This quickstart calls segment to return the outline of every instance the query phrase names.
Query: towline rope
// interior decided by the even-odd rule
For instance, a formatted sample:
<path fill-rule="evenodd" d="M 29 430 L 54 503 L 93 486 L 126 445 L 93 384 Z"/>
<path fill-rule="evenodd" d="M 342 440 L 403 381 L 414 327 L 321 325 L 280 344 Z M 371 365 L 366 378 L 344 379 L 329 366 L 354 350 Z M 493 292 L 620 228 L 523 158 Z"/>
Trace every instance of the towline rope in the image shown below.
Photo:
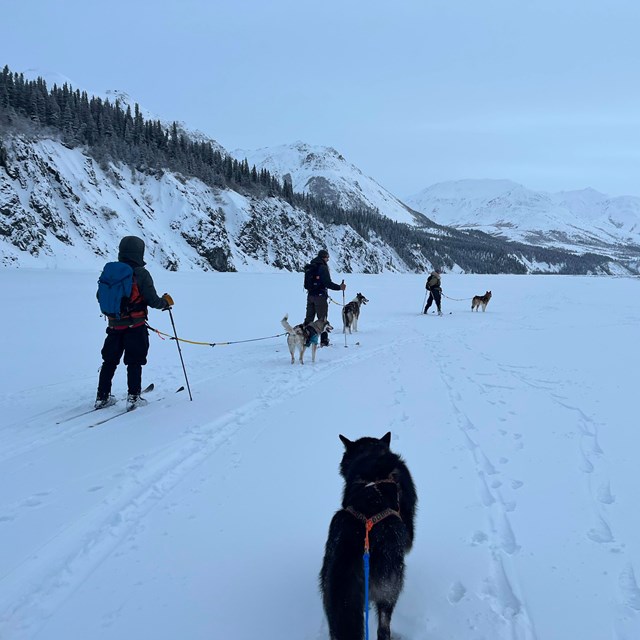
<path fill-rule="evenodd" d="M 226 346 L 230 345 L 276 338 L 286 335 L 288 335 L 286 332 L 270 336 L 236 341 L 214 342 L 205 342 L 189 340 L 164 333 L 147 324 L 147 328 L 156 333 L 162 340 L 164 336 L 172 340 L 176 340 L 180 342 L 197 345 L 213 347 L 218 346 Z"/>
<path fill-rule="evenodd" d="M 442 293 L 441 294 L 442 296 L 450 300 L 459 301 L 463 301 L 472 300 L 472 298 L 468 298 L 458 299 L 449 297 Z"/>

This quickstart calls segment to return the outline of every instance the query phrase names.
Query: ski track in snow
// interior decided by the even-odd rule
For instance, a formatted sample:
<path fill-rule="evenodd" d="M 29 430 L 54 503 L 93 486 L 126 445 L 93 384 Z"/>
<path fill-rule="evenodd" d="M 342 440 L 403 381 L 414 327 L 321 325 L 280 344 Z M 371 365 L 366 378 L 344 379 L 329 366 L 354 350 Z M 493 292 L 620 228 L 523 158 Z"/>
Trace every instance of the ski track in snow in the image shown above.
<path fill-rule="evenodd" d="M 526 601 L 519 590 L 517 571 L 511 558 L 521 550 L 510 523 L 509 514 L 517 509 L 517 491 L 523 484 L 519 479 L 507 476 L 499 467 L 509 463 L 508 457 L 500 457 L 498 466 L 484 450 L 482 444 L 482 428 L 477 427 L 465 409 L 464 390 L 459 373 L 466 366 L 451 360 L 451 354 L 440 350 L 436 342 L 433 347 L 434 361 L 438 363 L 442 379 L 446 384 L 453 409 L 457 415 L 458 425 L 476 470 L 479 494 L 487 515 L 488 533 L 480 530 L 473 535 L 474 544 L 487 543 L 491 549 L 493 572 L 486 579 L 484 595 L 490 600 L 493 610 L 508 622 L 507 640 L 537 640 L 535 625 L 527 610 Z M 474 374 L 466 380 L 476 388 L 476 394 L 466 394 L 473 399 L 478 393 L 490 397 L 493 391 L 509 390 L 524 386 L 529 387 L 531 392 L 540 394 L 542 402 L 551 399 L 567 413 L 566 423 L 574 425 L 578 434 L 580 470 L 584 475 L 592 501 L 593 524 L 584 535 L 595 544 L 606 546 L 612 555 L 621 554 L 626 546 L 617 537 L 609 515 L 616 503 L 607 471 L 608 464 L 605 453 L 599 443 L 597 422 L 585 414 L 580 408 L 570 405 L 554 392 L 558 382 L 531 377 L 526 368 L 499 364 L 482 355 L 486 371 L 479 365 L 473 367 Z M 616 640 L 637 640 L 639 631 L 640 591 L 634 565 L 622 557 L 619 563 L 614 557 L 613 562 L 619 566 L 616 572 L 618 596 L 612 607 Z M 467 594 L 467 587 L 459 581 L 452 585 L 448 598 L 453 606 Z M 522 434 L 504 429 L 503 434 L 512 437 L 517 449 L 525 449 Z M 483 378 L 505 380 L 505 373 L 514 379 L 513 387 L 482 382 Z M 502 399 L 488 401 L 505 404 Z M 459 339 L 464 342 L 464 333 Z"/>
<path fill-rule="evenodd" d="M 133 534 L 141 521 L 179 482 L 222 446 L 231 444 L 234 436 L 244 424 L 270 407 L 282 403 L 355 362 L 377 357 L 398 347 L 403 341 L 399 341 L 363 351 L 353 349 L 336 362 L 322 362 L 319 354 L 316 366 L 305 366 L 291 374 L 288 368 L 275 375 L 256 399 L 234 409 L 209 423 L 189 425 L 176 439 L 157 450 L 140 456 L 131 461 L 115 491 L 104 496 L 100 503 L 51 539 L 24 563 L 13 570 L 17 576 L 14 581 L 11 575 L 3 577 L 8 593 L 22 595 L 10 602 L 0 596 L 0 611 L 6 612 L 0 620 L 0 629 L 11 629 L 12 638 L 31 638 L 45 622 L 47 618 L 85 579 L 91 572 Z M 74 438 L 80 434 L 95 431 L 86 429 L 95 419 L 95 414 L 89 414 L 72 422 L 56 434 L 41 436 L 34 440 L 14 444 L 13 455 L 31 451 L 60 439 Z M 0 519 L 19 519 L 21 509 L 39 505 L 50 494 L 42 492 L 0 515 Z M 125 428 L 125 420 L 136 421 L 135 411 L 96 429 Z M 162 403 L 155 401 L 139 411 L 149 416 L 149 412 L 161 409 Z M 198 382 L 198 388 L 206 387 L 219 376 L 212 376 Z M 241 458 L 240 452 L 231 453 L 232 465 L 239 466 Z M 88 487 L 87 491 L 96 491 L 102 487 Z M 52 427 L 49 421 L 43 431 Z M 12 455 L 11 450 L 4 459 Z"/>
<path fill-rule="evenodd" d="M 599 443 L 598 423 L 583 412 L 580 408 L 567 404 L 564 398 L 556 395 L 556 402 L 571 413 L 579 437 L 580 469 L 584 475 L 592 502 L 593 525 L 585 534 L 588 539 L 597 544 L 605 546 L 612 555 L 622 554 L 621 561 L 616 563 L 618 595 L 617 600 L 613 605 L 613 616 L 617 640 L 636 640 L 640 631 L 638 616 L 640 609 L 640 589 L 633 564 L 624 558 L 625 543 L 616 532 L 612 522 L 611 516 L 616 508 L 616 500 L 611 488 L 608 470 L 609 464 L 605 453 Z"/>
<path fill-rule="evenodd" d="M 459 428 L 475 469 L 481 501 L 485 509 L 488 525 L 488 533 L 477 531 L 473 537 L 474 543 L 487 543 L 490 549 L 492 565 L 491 575 L 487 575 L 481 596 L 487 599 L 495 613 L 502 617 L 505 635 L 499 636 L 509 640 L 537 640 L 537 636 L 524 599 L 518 586 L 517 571 L 510 559 L 520 549 L 509 520 L 509 513 L 516 509 L 515 491 L 521 486 L 519 480 L 510 478 L 500 471 L 482 447 L 482 434 L 465 408 L 459 372 L 465 366 L 451 360 L 451 355 L 441 351 L 437 342 L 433 346 L 434 360 L 438 365 L 442 379 L 446 385 Z M 491 373 L 484 372 L 474 378 L 467 376 L 467 383 L 478 386 L 481 394 L 491 394 L 494 389 L 501 390 L 505 386 L 479 382 L 476 378 L 491 377 Z M 451 586 L 449 601 L 452 605 L 457 604 L 467 592 L 467 587 L 459 581 Z M 495 367 L 495 363 L 485 359 L 483 369 Z M 520 433 L 512 433 L 513 437 L 519 440 Z M 459 339 L 464 343 L 464 334 Z"/>

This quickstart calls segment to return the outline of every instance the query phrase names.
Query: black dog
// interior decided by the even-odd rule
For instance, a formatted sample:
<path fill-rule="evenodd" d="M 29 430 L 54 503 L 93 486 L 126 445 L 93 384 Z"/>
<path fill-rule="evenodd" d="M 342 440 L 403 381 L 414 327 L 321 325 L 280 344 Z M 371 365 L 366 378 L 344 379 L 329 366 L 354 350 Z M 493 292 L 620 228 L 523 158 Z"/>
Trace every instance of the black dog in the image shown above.
<path fill-rule="evenodd" d="M 364 636 L 364 580 L 363 555 L 365 540 L 365 525 L 368 521 L 371 527 L 369 535 L 370 559 L 369 598 L 376 606 L 378 617 L 378 640 L 391 640 L 390 622 L 393 611 L 403 586 L 404 574 L 404 556 L 412 547 L 417 494 L 410 473 L 402 458 L 390 450 L 391 432 L 380 439 L 365 436 L 353 442 L 342 435 L 339 436 L 346 449 L 340 465 L 340 473 L 345 481 L 341 510 L 336 512 L 330 524 L 324 559 L 320 575 L 320 584 L 331 640 L 361 640 Z"/>

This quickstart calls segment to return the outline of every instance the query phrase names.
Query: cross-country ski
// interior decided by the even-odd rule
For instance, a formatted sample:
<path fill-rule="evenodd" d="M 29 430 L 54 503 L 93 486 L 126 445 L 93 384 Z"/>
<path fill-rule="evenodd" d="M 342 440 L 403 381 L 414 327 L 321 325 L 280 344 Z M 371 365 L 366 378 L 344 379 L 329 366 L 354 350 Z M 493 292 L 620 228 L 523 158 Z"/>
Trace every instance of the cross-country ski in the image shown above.
<path fill-rule="evenodd" d="M 62 419 L 55 422 L 59 425 L 89 414 L 104 410 L 104 408 L 98 408 L 94 407 L 92 408 Z M 148 393 L 154 389 L 154 384 L 152 383 L 142 390 L 141 394 L 145 394 Z M 117 402 L 117 400 L 114 396 L 113 402 L 107 406 L 114 406 Z"/>
<path fill-rule="evenodd" d="M 148 404 L 146 400 L 142 403 L 127 407 L 127 408 L 107 417 L 88 425 L 89 428 L 93 428 L 104 424 L 142 407 Z M 153 383 L 142 391 L 142 394 L 146 394 L 154 389 L 154 385 Z M 176 393 L 180 392 L 184 390 L 184 386 L 180 386 L 176 391 Z M 161 399 L 159 399 L 153 402 L 157 402 Z"/>

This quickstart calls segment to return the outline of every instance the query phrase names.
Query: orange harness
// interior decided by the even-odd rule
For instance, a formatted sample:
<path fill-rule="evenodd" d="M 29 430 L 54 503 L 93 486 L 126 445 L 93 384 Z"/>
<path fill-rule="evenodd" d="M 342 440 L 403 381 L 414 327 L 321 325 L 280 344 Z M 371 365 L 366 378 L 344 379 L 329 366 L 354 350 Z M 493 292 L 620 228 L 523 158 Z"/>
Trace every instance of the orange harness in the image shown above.
<path fill-rule="evenodd" d="M 398 510 L 388 508 L 370 517 L 356 510 L 350 505 L 343 509 L 365 524 L 365 536 L 364 547 L 365 553 L 369 552 L 370 545 L 369 540 L 369 533 L 375 524 L 379 523 L 386 518 L 393 515 L 402 520 L 399 508 L 400 496 L 400 488 L 395 480 L 390 476 L 389 478 L 372 482 L 366 483 L 365 489 L 371 486 L 377 489 L 377 484 L 388 483 L 396 484 L 398 493 Z"/>
<path fill-rule="evenodd" d="M 370 548 L 369 541 L 369 533 L 373 527 L 373 526 L 389 516 L 394 515 L 401 519 L 400 513 L 399 511 L 388 508 L 369 518 L 349 506 L 344 509 L 355 517 L 365 523 L 365 534 L 364 549 L 367 554 Z"/>

